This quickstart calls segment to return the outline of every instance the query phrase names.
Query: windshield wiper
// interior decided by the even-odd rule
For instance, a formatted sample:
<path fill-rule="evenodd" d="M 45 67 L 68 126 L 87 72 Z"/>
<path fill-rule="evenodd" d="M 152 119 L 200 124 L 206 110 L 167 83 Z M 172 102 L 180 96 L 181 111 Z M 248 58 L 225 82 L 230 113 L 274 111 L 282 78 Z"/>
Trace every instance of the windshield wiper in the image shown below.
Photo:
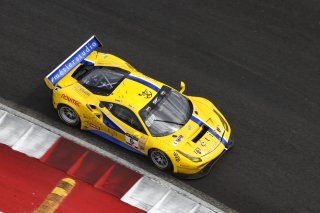
<path fill-rule="evenodd" d="M 167 123 L 170 123 L 178 125 L 183 126 L 184 124 L 171 121 L 159 120 L 155 119 L 157 120 L 152 120 L 155 121 Z"/>

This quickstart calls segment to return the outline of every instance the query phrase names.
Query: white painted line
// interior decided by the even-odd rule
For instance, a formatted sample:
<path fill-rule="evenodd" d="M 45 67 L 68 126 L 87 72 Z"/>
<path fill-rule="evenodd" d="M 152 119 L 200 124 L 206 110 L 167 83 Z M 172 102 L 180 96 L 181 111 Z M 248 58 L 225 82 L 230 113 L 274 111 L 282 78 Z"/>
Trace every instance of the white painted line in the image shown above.
<path fill-rule="evenodd" d="M 198 210 L 200 206 L 199 204 L 196 205 L 192 208 L 194 209 L 192 209 L 187 213 L 198 213 Z"/>
<path fill-rule="evenodd" d="M 0 143 L 6 144 L 7 145 L 11 147 L 31 128 L 32 124 L 29 122 L 25 120 L 15 116 L 8 113 L 1 119 L 0 128 Z"/>
<path fill-rule="evenodd" d="M 1 121 L 7 113 L 8 112 L 2 111 L 0 109 L 0 124 L 1 122 Z M 0 211 L 0 213 L 1 213 L 1 212 Z"/>
<path fill-rule="evenodd" d="M 198 204 L 182 195 L 174 192 L 173 191 L 169 191 L 169 193 L 151 209 L 148 213 L 186 213 L 191 212 L 194 208 L 198 206 Z"/>
<path fill-rule="evenodd" d="M 162 186 L 156 183 L 152 180 L 146 177 L 142 177 L 121 199 L 122 201 L 127 203 L 133 206 L 135 206 L 145 211 L 148 211 L 162 199 L 169 191 L 169 189 Z"/>
<path fill-rule="evenodd" d="M 215 213 L 213 211 L 201 205 L 198 205 L 197 208 L 196 208 L 192 211 L 189 213 Z"/>
<path fill-rule="evenodd" d="M 60 130 L 47 124 L 27 115 L 15 110 L 0 103 L 0 111 L 2 109 L 7 112 L 14 115 L 29 121 L 39 126 L 44 128 L 53 133 L 64 137 L 75 142 L 75 143 L 87 148 L 101 155 L 109 158 L 120 164 L 121 164 L 143 175 L 152 181 L 157 185 L 165 188 L 169 190 L 168 196 L 172 199 L 176 199 L 180 202 L 180 201 L 184 201 L 187 203 L 179 203 L 182 205 L 186 205 L 186 209 L 190 209 L 191 212 L 195 205 L 199 204 L 207 209 L 211 209 L 211 212 L 217 213 L 224 212 L 216 207 L 208 203 L 188 192 L 156 176 L 145 170 L 140 168 L 125 160 L 119 157 L 100 148 L 86 142 L 74 136 Z M 173 202 L 168 208 L 169 209 L 174 206 Z M 157 212 L 155 211 L 160 209 L 154 208 L 153 212 Z M 161 200 L 156 205 L 160 206 Z M 165 207 L 165 203 L 163 203 L 163 207 Z M 1 134 L 0 136 L 0 143 L 1 141 Z M 1 126 L 0 129 L 1 132 Z M 169 202 L 169 200 L 166 201 Z"/>
<path fill-rule="evenodd" d="M 28 130 L 28 132 L 22 136 L 19 140 L 12 148 L 13 149 L 20 152 L 24 153 L 29 156 L 32 157 L 40 159 L 50 148 L 57 140 L 60 136 L 38 126 L 34 125 Z"/>

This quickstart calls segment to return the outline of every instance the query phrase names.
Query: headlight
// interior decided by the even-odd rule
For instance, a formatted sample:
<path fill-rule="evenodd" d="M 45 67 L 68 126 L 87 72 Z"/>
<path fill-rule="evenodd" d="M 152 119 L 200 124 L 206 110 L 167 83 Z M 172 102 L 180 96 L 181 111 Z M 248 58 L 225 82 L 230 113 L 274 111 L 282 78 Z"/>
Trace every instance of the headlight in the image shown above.
<path fill-rule="evenodd" d="M 179 153 L 190 160 L 194 162 L 200 162 L 203 160 L 199 157 L 195 157 L 185 153 L 179 150 L 176 151 Z"/>

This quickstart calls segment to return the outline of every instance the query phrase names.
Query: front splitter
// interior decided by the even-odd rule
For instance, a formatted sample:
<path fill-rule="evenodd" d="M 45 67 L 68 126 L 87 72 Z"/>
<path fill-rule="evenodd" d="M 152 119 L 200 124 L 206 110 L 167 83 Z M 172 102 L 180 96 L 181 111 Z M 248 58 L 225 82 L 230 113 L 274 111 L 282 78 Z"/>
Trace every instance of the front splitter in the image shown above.
<path fill-rule="evenodd" d="M 209 174 L 213 166 L 226 152 L 232 148 L 234 144 L 234 140 L 233 135 L 231 135 L 229 140 L 227 146 L 226 146 L 224 151 L 216 158 L 209 163 L 200 171 L 194 174 L 178 174 L 180 173 L 174 174 L 174 175 L 179 178 L 184 179 L 190 179 L 190 180 L 194 179 L 198 179 L 204 177 Z"/>

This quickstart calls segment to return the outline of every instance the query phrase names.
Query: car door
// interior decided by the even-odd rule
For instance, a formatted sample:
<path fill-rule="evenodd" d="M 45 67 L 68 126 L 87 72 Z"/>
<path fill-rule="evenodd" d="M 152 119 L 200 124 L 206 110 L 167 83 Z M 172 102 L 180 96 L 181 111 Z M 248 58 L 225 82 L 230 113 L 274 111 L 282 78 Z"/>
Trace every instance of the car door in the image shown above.
<path fill-rule="evenodd" d="M 112 120 L 113 120 L 115 124 L 118 124 L 118 127 L 123 131 L 121 136 L 121 141 L 127 145 L 139 151 L 144 153 L 145 151 L 145 145 L 147 141 L 148 137 L 147 133 L 146 132 L 138 118 L 133 111 L 126 107 L 119 104 L 108 102 L 104 102 L 104 105 L 111 115 L 109 115 L 111 119 Z"/>

